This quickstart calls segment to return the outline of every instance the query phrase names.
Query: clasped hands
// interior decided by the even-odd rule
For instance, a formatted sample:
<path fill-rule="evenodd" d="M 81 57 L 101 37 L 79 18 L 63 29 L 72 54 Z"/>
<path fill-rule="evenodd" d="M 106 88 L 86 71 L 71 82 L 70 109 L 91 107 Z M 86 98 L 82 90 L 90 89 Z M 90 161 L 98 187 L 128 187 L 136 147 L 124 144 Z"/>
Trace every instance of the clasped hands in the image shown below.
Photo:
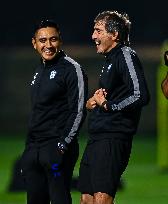
<path fill-rule="evenodd" d="M 98 89 L 91 98 L 87 101 L 86 106 L 86 107 L 88 110 L 92 110 L 94 108 L 98 105 L 98 106 L 102 106 L 102 103 L 107 100 L 106 99 L 107 91 L 106 93 L 105 89 L 101 89 L 103 88 L 99 89 Z M 104 108 L 107 110 L 106 104 L 105 103 Z"/>

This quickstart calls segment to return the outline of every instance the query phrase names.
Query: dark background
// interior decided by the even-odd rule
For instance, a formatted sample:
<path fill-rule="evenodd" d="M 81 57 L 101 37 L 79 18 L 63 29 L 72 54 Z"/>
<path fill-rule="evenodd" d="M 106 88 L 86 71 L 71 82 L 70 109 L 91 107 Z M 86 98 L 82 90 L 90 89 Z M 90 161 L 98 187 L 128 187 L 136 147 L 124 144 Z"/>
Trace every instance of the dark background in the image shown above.
<path fill-rule="evenodd" d="M 97 83 L 97 78 L 101 69 L 103 61 L 103 57 L 96 54 L 96 51 L 91 39 L 91 35 L 93 30 L 93 20 L 98 13 L 107 10 L 117 10 L 120 12 L 127 12 L 132 23 L 131 38 L 132 47 L 137 51 L 143 65 L 151 95 L 151 101 L 149 105 L 145 107 L 142 116 L 138 133 L 152 135 L 156 134 L 156 76 L 158 67 L 162 57 L 160 50 L 163 42 L 168 36 L 168 22 L 167 17 L 168 1 L 161 0 L 159 1 L 149 1 L 145 0 L 137 1 L 113 1 L 109 0 L 85 1 L 68 1 L 63 0 L 59 1 L 43 1 L 45 0 L 37 1 L 1 1 L 0 10 L 0 37 L 1 41 L 0 52 L 0 85 L 1 89 L 0 94 L 0 135 L 5 135 L 26 134 L 27 128 L 27 122 L 30 109 L 29 96 L 29 85 L 33 75 L 34 70 L 39 62 L 39 60 L 31 45 L 31 40 L 33 27 L 36 22 L 44 18 L 54 18 L 60 26 L 63 39 L 63 45 L 67 54 L 74 58 L 84 67 L 89 78 L 90 93 L 96 89 Z"/>
<path fill-rule="evenodd" d="M 63 37 L 65 43 L 77 43 L 82 44 L 91 42 L 91 34 L 93 26 L 93 20 L 98 13 L 105 10 L 116 10 L 128 13 L 132 22 L 132 41 L 150 43 L 158 43 L 163 41 L 168 35 L 168 19 L 167 15 L 168 5 L 168 1 L 164 0 L 155 1 L 151 0 L 130 0 L 118 0 L 114 1 L 110 0 L 99 0 L 91 1 L 93 0 L 78 1 L 54 0 L 38 1 L 34 0 L 24 1 L 16 1 L 3 0 L 1 3 L 0 10 L 1 46 L 17 45 L 29 45 L 30 41 L 30 38 L 33 26 L 36 21 L 42 18 L 54 18 L 58 23 L 62 31 Z"/>

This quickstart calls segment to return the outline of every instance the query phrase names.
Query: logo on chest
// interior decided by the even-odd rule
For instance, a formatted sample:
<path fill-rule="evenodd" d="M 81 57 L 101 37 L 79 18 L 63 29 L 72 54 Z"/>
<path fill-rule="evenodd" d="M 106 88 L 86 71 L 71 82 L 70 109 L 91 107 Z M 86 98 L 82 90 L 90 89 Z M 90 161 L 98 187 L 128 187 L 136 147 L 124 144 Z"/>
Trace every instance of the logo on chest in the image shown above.
<path fill-rule="evenodd" d="M 110 68 L 111 70 L 112 65 L 111 63 L 107 68 L 107 72 L 109 72 Z"/>
<path fill-rule="evenodd" d="M 54 70 L 52 71 L 51 71 L 50 75 L 50 79 L 52 79 L 56 77 L 54 76 L 58 73 Z"/>
<path fill-rule="evenodd" d="M 34 77 L 33 78 L 33 82 L 32 80 L 31 85 L 34 85 L 36 78 L 38 74 L 39 73 L 35 73 Z"/>
<path fill-rule="evenodd" d="M 112 64 L 110 64 L 106 69 L 104 66 L 101 72 L 100 77 L 101 77 L 104 72 L 108 73 L 110 70 L 112 66 Z"/>

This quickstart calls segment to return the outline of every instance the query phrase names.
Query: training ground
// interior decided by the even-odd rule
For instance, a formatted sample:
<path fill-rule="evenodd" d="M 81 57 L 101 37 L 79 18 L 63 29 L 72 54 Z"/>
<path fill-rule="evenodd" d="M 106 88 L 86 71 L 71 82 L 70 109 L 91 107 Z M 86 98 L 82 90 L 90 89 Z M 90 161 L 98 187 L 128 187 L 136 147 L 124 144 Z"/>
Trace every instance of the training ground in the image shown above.
<path fill-rule="evenodd" d="M 161 172 L 157 166 L 156 161 L 156 144 L 157 140 L 155 138 L 148 135 L 137 135 L 134 139 L 133 148 L 130 161 L 127 170 L 123 175 L 124 185 L 124 189 L 118 192 L 116 198 L 116 203 L 119 204 L 167 204 L 168 200 L 168 172 Z M 8 189 L 12 175 L 12 171 L 14 162 L 22 152 L 24 147 L 24 136 L 11 136 L 0 136 L 0 204 L 26 204 L 26 197 L 25 192 L 21 192 L 13 193 L 9 192 Z M 74 172 L 75 178 L 78 174 L 79 164 L 86 142 L 86 135 L 82 135 L 80 141 L 80 156 L 76 165 Z M 73 204 L 79 204 L 80 192 L 72 191 Z"/>

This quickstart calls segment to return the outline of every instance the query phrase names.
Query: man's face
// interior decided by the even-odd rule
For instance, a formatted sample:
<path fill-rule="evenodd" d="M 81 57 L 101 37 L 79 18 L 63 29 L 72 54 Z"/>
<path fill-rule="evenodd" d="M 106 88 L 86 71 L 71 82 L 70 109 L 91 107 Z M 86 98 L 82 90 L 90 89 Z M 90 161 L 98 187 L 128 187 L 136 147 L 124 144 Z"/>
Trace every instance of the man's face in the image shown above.
<path fill-rule="evenodd" d="M 32 39 L 32 43 L 35 50 L 39 53 L 43 60 L 43 61 L 47 61 L 51 60 L 56 56 L 59 51 L 61 44 L 61 42 L 58 31 L 55 28 L 51 27 L 45 27 L 47 28 L 42 28 L 37 31 L 34 38 Z"/>
<path fill-rule="evenodd" d="M 105 28 L 105 23 L 102 19 L 101 21 L 96 22 L 94 27 L 94 31 L 92 35 L 92 39 L 95 41 L 97 49 L 97 53 L 103 54 L 107 53 L 118 44 L 114 41 L 117 39 L 118 33 L 119 32 L 111 33 L 107 33 L 106 29 Z"/>

